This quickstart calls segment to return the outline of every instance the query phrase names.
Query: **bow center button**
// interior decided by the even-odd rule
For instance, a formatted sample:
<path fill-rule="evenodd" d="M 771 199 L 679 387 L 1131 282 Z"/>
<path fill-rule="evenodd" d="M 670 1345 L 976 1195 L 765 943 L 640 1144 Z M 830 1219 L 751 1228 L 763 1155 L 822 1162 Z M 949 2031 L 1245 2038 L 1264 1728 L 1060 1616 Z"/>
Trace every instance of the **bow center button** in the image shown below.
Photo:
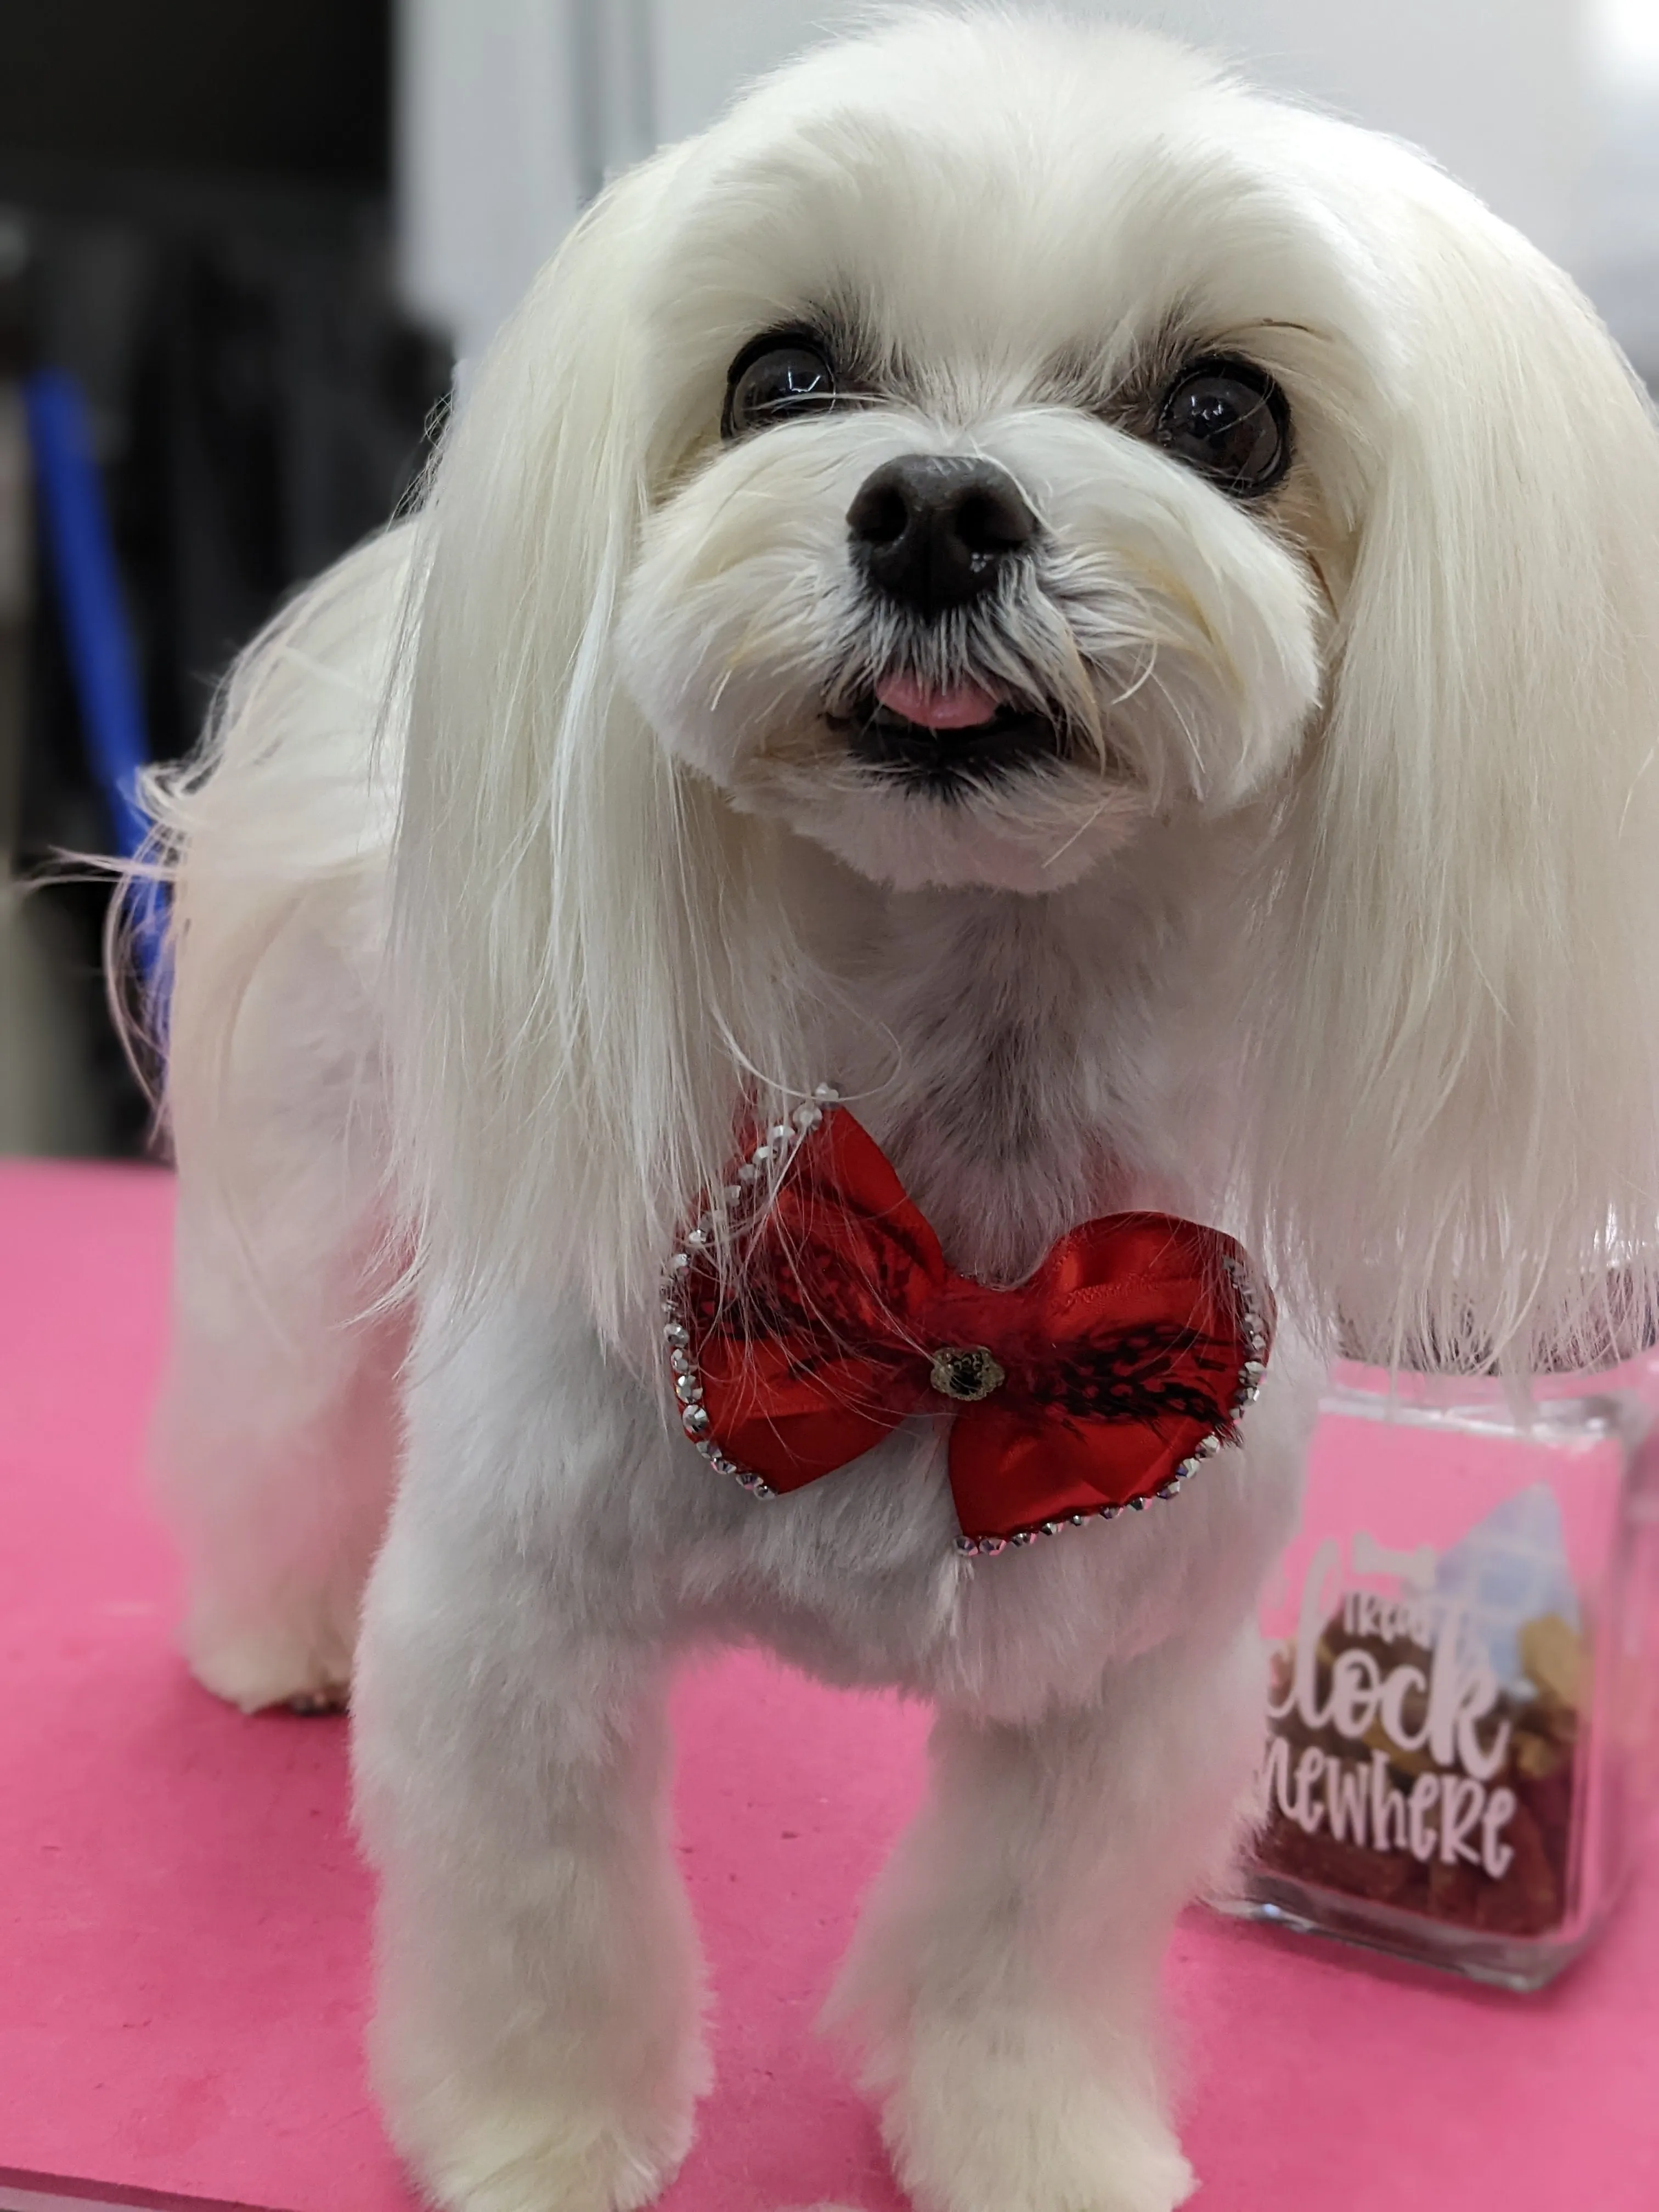
<path fill-rule="evenodd" d="M 986 1346 L 944 1347 L 938 1350 L 933 1357 L 930 1376 L 931 1388 L 943 1395 L 960 1402 L 975 1402 L 988 1397 L 1006 1382 L 1006 1372 Z"/>

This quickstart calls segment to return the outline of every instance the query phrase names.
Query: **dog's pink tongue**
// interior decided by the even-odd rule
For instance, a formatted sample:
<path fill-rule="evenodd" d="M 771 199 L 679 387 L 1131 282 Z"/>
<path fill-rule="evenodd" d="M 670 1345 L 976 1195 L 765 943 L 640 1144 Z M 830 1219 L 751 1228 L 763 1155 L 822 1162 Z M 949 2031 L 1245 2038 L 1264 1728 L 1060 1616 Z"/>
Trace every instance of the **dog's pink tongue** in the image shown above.
<path fill-rule="evenodd" d="M 876 687 L 879 703 L 890 711 L 921 726 L 941 730 L 962 729 L 987 722 L 995 714 L 999 702 L 988 693 L 973 684 L 963 683 L 943 690 L 931 690 L 908 676 L 889 678 Z"/>

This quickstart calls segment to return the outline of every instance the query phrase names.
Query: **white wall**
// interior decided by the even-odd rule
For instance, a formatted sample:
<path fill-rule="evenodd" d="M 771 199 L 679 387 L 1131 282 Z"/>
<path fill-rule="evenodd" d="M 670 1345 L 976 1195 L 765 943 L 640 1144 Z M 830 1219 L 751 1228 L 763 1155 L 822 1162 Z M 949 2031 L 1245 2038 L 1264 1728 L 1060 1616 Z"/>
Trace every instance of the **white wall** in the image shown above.
<path fill-rule="evenodd" d="M 395 111 L 398 263 L 402 289 L 413 311 L 453 337 L 463 356 L 477 351 L 521 291 L 580 205 L 568 27 L 562 0 L 398 0 Z"/>
<path fill-rule="evenodd" d="M 653 136 L 669 140 L 702 126 L 743 81 L 859 11 L 855 0 L 400 0 L 403 270 L 414 304 L 454 333 L 463 355 L 479 349 L 600 173 L 636 156 Z M 1644 0 L 1071 0 L 1075 13 L 1152 22 L 1229 53 L 1255 79 L 1415 140 L 1558 257 L 1571 258 L 1591 125 L 1586 27 L 1590 10 Z"/>
<path fill-rule="evenodd" d="M 397 0 L 395 150 L 398 276 L 406 304 L 453 339 L 463 363 L 477 356 L 578 211 L 610 173 L 642 156 L 659 141 L 653 11 L 674 0 Z"/>
<path fill-rule="evenodd" d="M 861 13 L 858 0 L 653 0 L 659 137 L 669 142 L 701 127 L 729 97 L 733 86 L 767 70 Z"/>
<path fill-rule="evenodd" d="M 1416 143 L 1557 258 L 1571 252 L 1590 134 L 1585 9 L 1582 0 L 1150 0 L 1132 12 L 1234 56 L 1255 78 Z"/>

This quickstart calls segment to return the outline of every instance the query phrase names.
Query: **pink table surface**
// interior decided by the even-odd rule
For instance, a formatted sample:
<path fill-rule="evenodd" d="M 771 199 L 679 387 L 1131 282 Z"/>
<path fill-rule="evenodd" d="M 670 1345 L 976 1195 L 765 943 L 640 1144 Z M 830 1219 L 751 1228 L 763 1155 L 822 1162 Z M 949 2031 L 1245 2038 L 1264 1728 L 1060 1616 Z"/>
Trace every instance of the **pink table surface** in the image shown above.
<path fill-rule="evenodd" d="M 411 2203 L 365 2094 L 359 2050 L 367 2002 L 369 1886 L 349 1838 L 343 1723 L 236 1717 L 191 1686 L 169 1647 L 173 1574 L 138 1480 L 142 1424 L 161 1348 L 171 1184 L 158 1171 L 0 1164 L 0 2166 L 303 2212 L 407 2212 Z M 1176 1939 L 1167 1977 L 1185 2055 L 1186 2137 L 1209 2212 L 1384 2212 L 1428 2203 L 1467 2212 L 1652 2212 L 1659 2203 L 1659 1882 L 1639 1887 L 1601 1948 L 1552 1991 L 1529 2000 L 1352 1965 L 1346 1954 L 1190 1916 Z M 666 2212 L 765 2212 L 823 2201 L 889 2212 L 900 2205 L 870 2118 L 811 2027 L 860 1895 L 917 1794 L 925 1716 L 886 1700 L 834 1695 L 747 1655 L 689 1678 L 679 1692 L 681 1851 L 712 1960 L 720 2080 Z"/>

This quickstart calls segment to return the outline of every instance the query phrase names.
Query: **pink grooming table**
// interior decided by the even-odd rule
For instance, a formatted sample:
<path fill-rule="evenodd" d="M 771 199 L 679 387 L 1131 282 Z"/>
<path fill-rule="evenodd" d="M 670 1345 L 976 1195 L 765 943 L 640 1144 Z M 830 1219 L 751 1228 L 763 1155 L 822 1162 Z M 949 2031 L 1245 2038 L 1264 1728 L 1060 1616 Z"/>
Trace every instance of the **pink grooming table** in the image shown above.
<path fill-rule="evenodd" d="M 171 1183 L 156 1171 L 0 1164 L 0 2208 L 42 2206 L 54 2175 L 82 2178 L 82 2206 L 214 2202 L 290 2212 L 410 2212 L 414 2202 L 384 2142 L 362 2080 L 370 1890 L 347 1832 L 343 1724 L 231 1714 L 191 1685 L 169 1647 L 173 1573 L 137 1480 L 143 1423 L 161 1348 Z M 1168 1970 L 1185 2057 L 1188 2143 L 1212 2212 L 1386 2212 L 1430 2203 L 1461 2212 L 1652 2212 L 1659 2200 L 1659 1881 L 1632 1895 L 1601 1947 L 1552 1991 L 1529 1999 L 1357 1967 L 1343 1954 L 1189 1916 Z M 765 2212 L 819 2203 L 899 2212 L 872 2123 L 811 2031 L 856 1903 L 918 1792 L 925 1717 L 883 1699 L 837 1697 L 748 1656 L 689 1679 L 679 1694 L 681 1850 L 712 1960 L 720 2082 L 666 2212 Z"/>

